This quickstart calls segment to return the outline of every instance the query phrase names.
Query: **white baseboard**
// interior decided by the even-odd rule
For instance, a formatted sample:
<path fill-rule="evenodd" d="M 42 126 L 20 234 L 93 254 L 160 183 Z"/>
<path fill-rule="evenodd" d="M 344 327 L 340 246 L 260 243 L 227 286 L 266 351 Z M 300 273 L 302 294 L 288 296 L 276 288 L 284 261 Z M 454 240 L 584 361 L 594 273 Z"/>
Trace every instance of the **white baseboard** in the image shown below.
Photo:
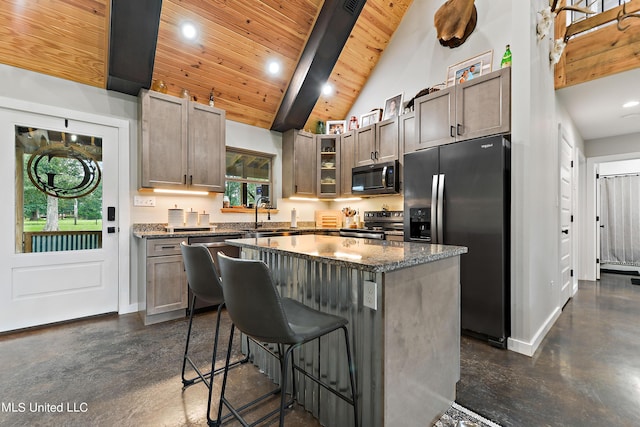
<path fill-rule="evenodd" d="M 118 314 L 120 315 L 137 312 L 139 311 L 139 304 L 135 303 L 136 304 L 131 304 L 124 306 L 120 306 L 119 309 Z"/>
<path fill-rule="evenodd" d="M 530 341 L 526 341 L 509 337 L 506 345 L 509 350 L 532 357 L 546 335 L 555 323 L 562 311 L 560 307 L 557 307 L 546 320 Z"/>

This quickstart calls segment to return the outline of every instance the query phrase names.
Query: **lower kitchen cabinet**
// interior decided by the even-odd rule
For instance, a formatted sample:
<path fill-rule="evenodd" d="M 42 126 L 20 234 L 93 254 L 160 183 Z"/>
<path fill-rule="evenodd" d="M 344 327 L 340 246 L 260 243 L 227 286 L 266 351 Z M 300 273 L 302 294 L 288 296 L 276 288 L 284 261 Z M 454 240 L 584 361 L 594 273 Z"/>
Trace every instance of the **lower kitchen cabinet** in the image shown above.
<path fill-rule="evenodd" d="M 152 324 L 177 318 L 184 317 L 188 303 L 188 285 L 179 243 L 185 239 L 181 238 L 163 238 L 161 239 L 146 239 L 140 254 L 140 260 L 139 301 L 145 305 L 141 312 L 145 325 Z"/>

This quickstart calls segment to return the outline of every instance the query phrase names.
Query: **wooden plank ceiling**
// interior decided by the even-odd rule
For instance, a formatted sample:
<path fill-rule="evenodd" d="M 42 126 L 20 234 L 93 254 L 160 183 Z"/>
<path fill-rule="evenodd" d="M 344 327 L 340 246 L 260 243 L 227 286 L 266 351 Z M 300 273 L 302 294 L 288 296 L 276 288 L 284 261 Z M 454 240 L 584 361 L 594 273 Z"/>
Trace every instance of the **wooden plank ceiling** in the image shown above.
<path fill-rule="evenodd" d="M 270 129 L 324 0 L 163 0 L 152 79 L 165 81 L 169 94 L 178 96 L 184 88 L 199 102 L 208 103 L 209 92 L 213 89 L 216 106 L 227 111 L 227 119 L 264 128 Z M 1 0 L 0 5 L 0 62 L 14 66 L 102 88 L 106 87 L 110 0 Z M 335 93 L 330 97 L 320 97 L 304 128 L 314 129 L 316 120 L 344 119 L 349 110 L 413 0 L 368 0 L 329 78 Z M 200 30 L 196 42 L 187 42 L 181 38 L 179 27 L 183 21 L 191 21 Z M 266 70 L 268 61 L 276 59 L 283 69 L 278 77 L 270 76 Z"/>

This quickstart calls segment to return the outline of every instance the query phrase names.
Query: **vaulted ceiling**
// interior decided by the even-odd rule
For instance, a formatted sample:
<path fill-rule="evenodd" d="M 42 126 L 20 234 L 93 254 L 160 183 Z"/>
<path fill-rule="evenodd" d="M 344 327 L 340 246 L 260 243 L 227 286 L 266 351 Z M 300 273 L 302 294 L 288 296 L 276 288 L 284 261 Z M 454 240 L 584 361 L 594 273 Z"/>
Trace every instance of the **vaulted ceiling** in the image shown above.
<path fill-rule="evenodd" d="M 163 0 L 157 30 L 157 44 L 153 58 L 152 79 L 165 81 L 169 94 L 179 96 L 184 88 L 199 102 L 206 103 L 212 89 L 216 106 L 225 110 L 228 119 L 268 129 L 272 128 L 285 107 L 293 108 L 285 96 L 288 90 L 296 89 L 300 75 L 300 63 L 304 62 L 306 52 L 313 52 L 313 61 L 331 63 L 322 54 L 322 48 L 309 50 L 308 40 L 315 44 L 314 31 L 324 24 L 324 41 L 331 40 L 332 20 L 321 22 L 323 7 L 337 2 L 329 0 Z M 22 68 L 101 88 L 108 88 L 111 11 L 109 0 L 1 0 L 0 6 L 0 62 Z M 409 6 L 413 0 L 367 0 L 344 44 L 337 40 L 337 61 L 333 67 L 329 66 L 328 81 L 334 88 L 333 96 L 320 95 L 319 87 L 304 126 L 308 130 L 319 120 L 343 119 L 356 99 Z M 180 23 L 191 21 L 199 29 L 196 41 L 187 41 L 180 36 Z M 267 73 L 266 66 L 271 59 L 281 63 L 281 72 L 277 77 Z M 139 41 L 134 30 L 131 42 Z M 353 3 L 359 0 L 343 0 L 339 3 Z"/>

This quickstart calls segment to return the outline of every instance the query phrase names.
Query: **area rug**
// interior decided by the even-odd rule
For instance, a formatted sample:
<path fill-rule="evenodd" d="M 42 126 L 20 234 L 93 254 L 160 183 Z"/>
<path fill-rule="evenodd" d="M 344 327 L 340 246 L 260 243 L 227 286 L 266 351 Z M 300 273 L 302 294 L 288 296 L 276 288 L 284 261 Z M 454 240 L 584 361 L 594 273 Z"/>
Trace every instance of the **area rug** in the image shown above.
<path fill-rule="evenodd" d="M 434 425 L 436 427 L 500 427 L 499 425 L 481 416 L 470 410 L 459 405 L 454 402 L 450 408 L 445 413 Z"/>

